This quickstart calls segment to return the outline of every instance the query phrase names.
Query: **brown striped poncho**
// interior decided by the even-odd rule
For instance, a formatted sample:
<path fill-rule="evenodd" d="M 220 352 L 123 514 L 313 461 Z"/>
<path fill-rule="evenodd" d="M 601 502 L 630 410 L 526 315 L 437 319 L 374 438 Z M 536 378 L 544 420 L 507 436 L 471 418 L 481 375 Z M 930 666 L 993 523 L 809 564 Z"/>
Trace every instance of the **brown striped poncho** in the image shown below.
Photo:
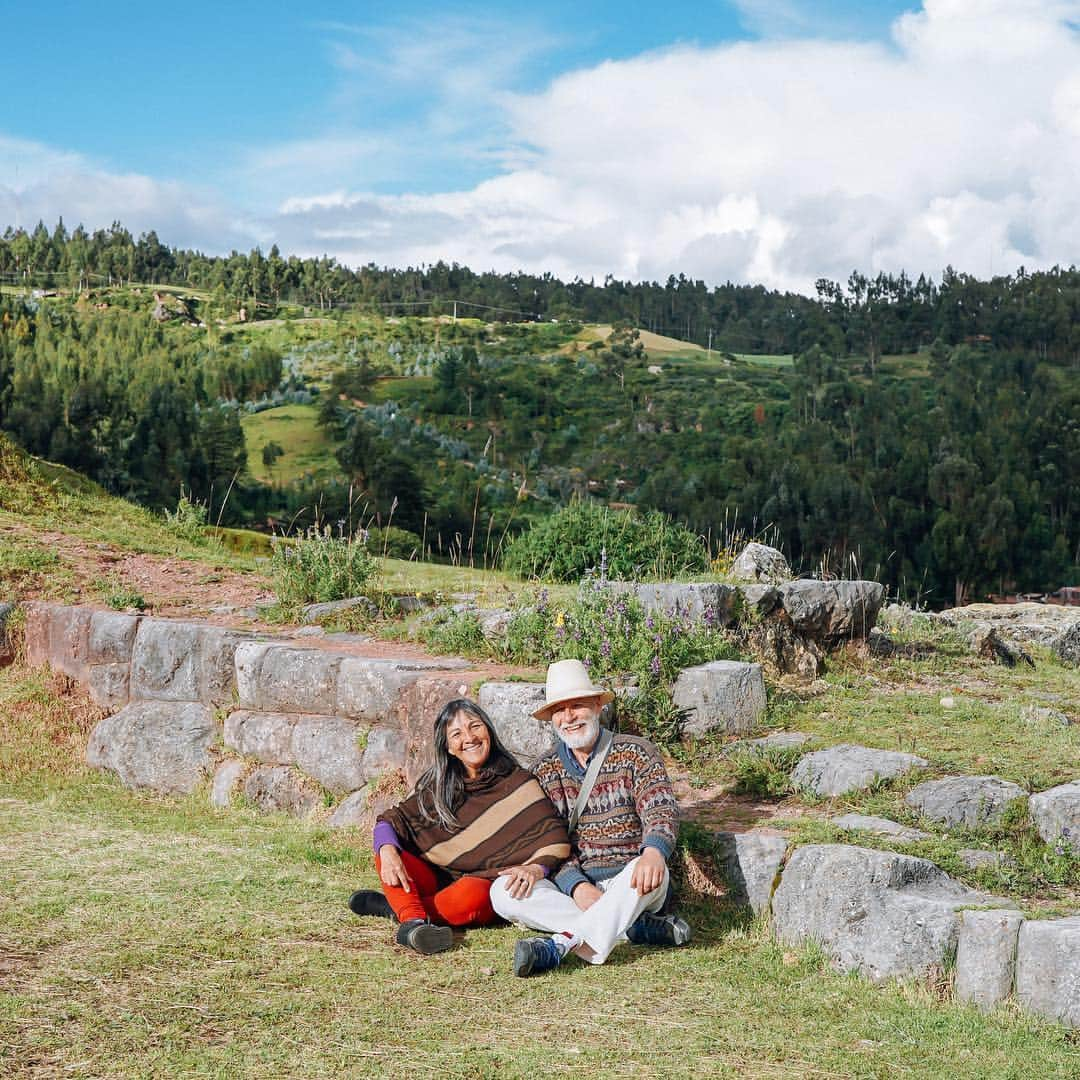
<path fill-rule="evenodd" d="M 421 814 L 416 793 L 377 817 L 392 827 L 404 848 L 446 871 L 453 879 L 466 875 L 493 879 L 506 866 L 537 862 L 551 872 L 570 856 L 570 847 L 565 823 L 559 818 L 541 786 L 529 772 L 509 762 L 501 760 L 484 769 L 474 780 L 465 779 L 466 799 L 456 812 L 460 828 L 449 831 L 437 821 L 429 821 Z"/>

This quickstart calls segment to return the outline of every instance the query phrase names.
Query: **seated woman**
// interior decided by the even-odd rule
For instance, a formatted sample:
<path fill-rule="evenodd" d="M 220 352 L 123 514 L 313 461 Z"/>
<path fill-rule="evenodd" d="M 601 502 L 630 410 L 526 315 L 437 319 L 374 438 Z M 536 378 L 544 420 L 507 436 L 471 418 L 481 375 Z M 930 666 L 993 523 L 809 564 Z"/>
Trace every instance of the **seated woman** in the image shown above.
<path fill-rule="evenodd" d="M 447 704 L 436 719 L 434 729 L 435 763 L 419 780 L 412 795 L 378 817 L 374 832 L 376 863 L 383 891 L 362 890 L 353 894 L 348 906 L 359 915 L 395 915 L 400 924 L 395 937 L 398 943 L 425 954 L 441 952 L 452 945 L 452 927 L 481 926 L 496 919 L 489 898 L 491 882 L 503 874 L 511 880 L 507 891 L 520 898 L 529 896 L 534 885 L 568 858 L 571 851 L 565 826 L 535 778 L 517 764 L 501 744 L 486 713 L 470 700 L 458 699 Z"/>

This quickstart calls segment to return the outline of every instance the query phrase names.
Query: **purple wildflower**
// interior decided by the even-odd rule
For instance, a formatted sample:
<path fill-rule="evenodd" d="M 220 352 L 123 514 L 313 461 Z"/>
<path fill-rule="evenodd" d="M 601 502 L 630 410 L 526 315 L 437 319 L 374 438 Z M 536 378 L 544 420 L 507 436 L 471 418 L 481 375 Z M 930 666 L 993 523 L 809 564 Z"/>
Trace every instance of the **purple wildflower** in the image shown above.
<path fill-rule="evenodd" d="M 654 654 L 651 660 L 650 667 L 651 672 L 654 677 L 659 677 L 661 670 L 661 663 L 659 655 Z"/>
<path fill-rule="evenodd" d="M 611 644 L 608 638 L 604 637 L 602 640 L 600 648 L 601 655 L 606 658 L 610 658 L 612 651 Z"/>

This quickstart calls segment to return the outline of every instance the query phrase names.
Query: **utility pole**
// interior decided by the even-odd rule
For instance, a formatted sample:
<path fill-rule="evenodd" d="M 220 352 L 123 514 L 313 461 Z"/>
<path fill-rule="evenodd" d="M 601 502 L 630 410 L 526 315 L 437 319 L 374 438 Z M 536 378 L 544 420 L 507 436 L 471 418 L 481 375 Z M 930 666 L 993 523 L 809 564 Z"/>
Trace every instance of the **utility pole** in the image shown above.
<path fill-rule="evenodd" d="M 711 348 L 712 342 L 713 332 L 712 328 L 709 328 L 708 333 L 707 359 L 711 359 Z"/>
<path fill-rule="evenodd" d="M 457 304 L 458 304 L 457 300 L 453 300 L 453 322 L 456 326 L 457 316 Z"/>

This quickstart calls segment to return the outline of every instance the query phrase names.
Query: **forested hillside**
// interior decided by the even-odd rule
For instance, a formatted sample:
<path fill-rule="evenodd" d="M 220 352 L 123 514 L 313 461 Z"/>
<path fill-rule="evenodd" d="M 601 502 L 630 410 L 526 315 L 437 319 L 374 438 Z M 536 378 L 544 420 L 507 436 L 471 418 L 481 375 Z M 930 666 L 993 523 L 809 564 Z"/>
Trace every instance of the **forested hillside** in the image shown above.
<path fill-rule="evenodd" d="M 120 227 L 92 234 L 41 227 L 0 237 L 0 426 L 30 451 L 85 472 L 111 490 L 156 507 L 174 506 L 182 485 L 230 523 L 286 522 L 319 506 L 324 520 L 349 519 L 350 488 L 372 514 L 420 534 L 434 553 L 494 557 L 501 538 L 577 495 L 662 509 L 716 540 L 734 521 L 750 532 L 772 526 L 796 565 L 871 576 L 937 605 L 1002 590 L 1047 590 L 1076 580 L 1080 526 L 1080 271 L 1018 274 L 985 282 L 947 271 L 940 283 L 885 276 L 820 283 L 816 300 L 731 284 L 714 288 L 682 278 L 651 284 L 562 282 L 547 276 L 482 274 L 441 264 L 419 270 L 347 269 L 329 261 L 258 253 L 217 258 L 166 248 L 151 234 L 135 239 Z M 287 406 L 293 429 L 308 423 L 317 462 L 289 469 L 290 438 L 272 436 L 275 407 Z M 655 330 L 687 343 L 652 341 L 647 350 L 634 329 Z M 156 300 L 147 284 L 168 285 L 185 300 Z"/>

